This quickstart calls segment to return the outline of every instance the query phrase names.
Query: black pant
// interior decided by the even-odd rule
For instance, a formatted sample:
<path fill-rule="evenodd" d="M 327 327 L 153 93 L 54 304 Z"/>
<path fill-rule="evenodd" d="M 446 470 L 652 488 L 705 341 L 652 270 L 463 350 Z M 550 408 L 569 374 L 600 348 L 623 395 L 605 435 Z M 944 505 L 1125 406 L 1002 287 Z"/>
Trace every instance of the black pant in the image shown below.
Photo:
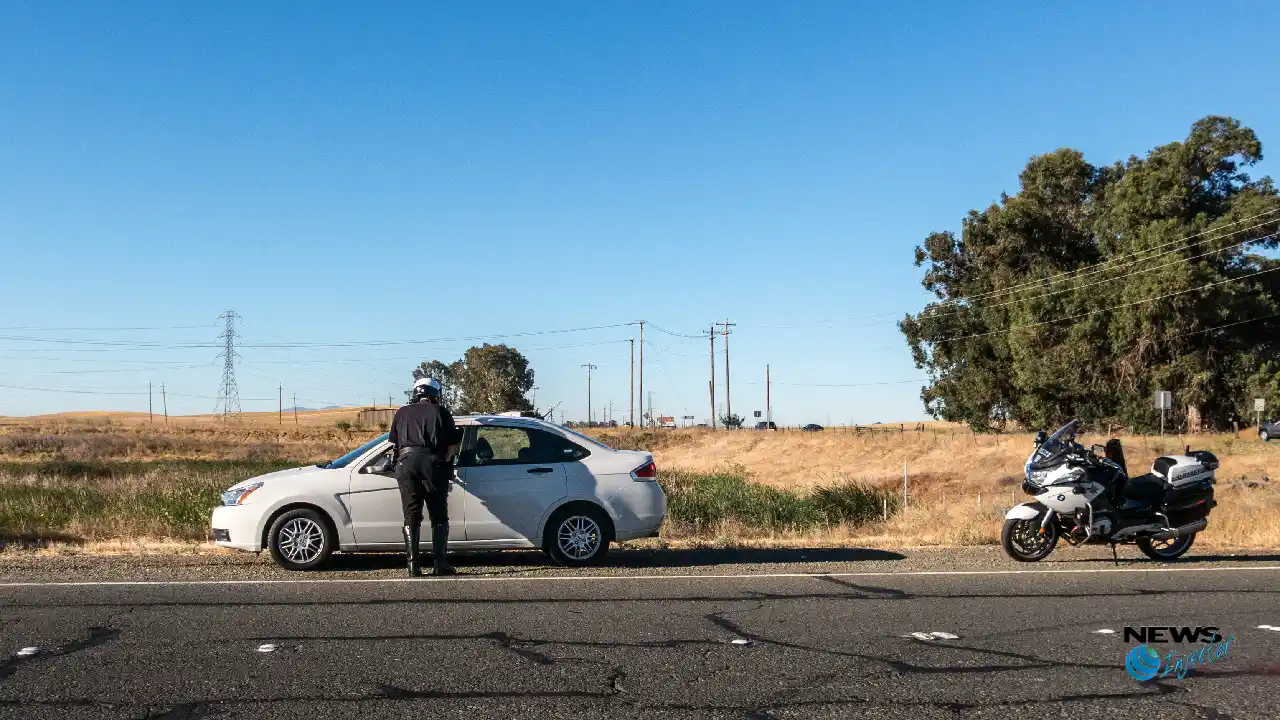
<path fill-rule="evenodd" d="M 402 500 L 405 526 L 416 527 L 422 523 L 424 502 L 432 528 L 448 528 L 448 498 L 452 469 L 449 464 L 436 461 L 430 453 L 413 448 L 401 450 L 395 472 Z"/>

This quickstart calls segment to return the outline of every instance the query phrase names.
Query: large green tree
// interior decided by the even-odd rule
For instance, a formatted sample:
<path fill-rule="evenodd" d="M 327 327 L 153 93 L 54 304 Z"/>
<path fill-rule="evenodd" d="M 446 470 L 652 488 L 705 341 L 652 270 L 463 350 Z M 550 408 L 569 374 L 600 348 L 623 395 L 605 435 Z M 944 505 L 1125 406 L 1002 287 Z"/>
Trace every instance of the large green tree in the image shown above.
<path fill-rule="evenodd" d="M 526 396 L 534 385 L 534 372 L 529 366 L 528 359 L 517 350 L 506 345 L 485 345 L 467 349 L 462 359 L 450 363 L 434 360 L 422 363 L 413 370 L 413 378 L 433 377 L 441 382 L 444 390 L 443 403 L 456 414 L 471 413 L 490 413 L 510 411 L 528 411 L 534 409 Z"/>
<path fill-rule="evenodd" d="M 1275 249 L 1280 220 L 1280 200 L 1270 178 L 1252 179 L 1242 169 L 1262 159 L 1261 145 L 1254 132 L 1229 117 L 1207 117 L 1194 124 L 1188 137 L 1108 166 L 1091 166 L 1077 150 L 1063 149 L 1032 158 L 1020 175 L 1020 191 L 963 218 L 961 233 L 934 232 L 916 250 L 916 265 L 926 267 L 922 284 L 939 299 L 899 323 L 917 364 L 931 375 L 921 395 L 930 414 L 983 429 L 1005 425 L 1046 426 L 1072 416 L 1141 431 L 1159 420 L 1150 405 L 1156 389 L 1175 393 L 1175 427 L 1193 404 L 1210 425 L 1221 425 L 1230 413 L 1248 417 L 1254 391 L 1277 392 L 1280 329 L 1280 264 L 1258 252 Z"/>

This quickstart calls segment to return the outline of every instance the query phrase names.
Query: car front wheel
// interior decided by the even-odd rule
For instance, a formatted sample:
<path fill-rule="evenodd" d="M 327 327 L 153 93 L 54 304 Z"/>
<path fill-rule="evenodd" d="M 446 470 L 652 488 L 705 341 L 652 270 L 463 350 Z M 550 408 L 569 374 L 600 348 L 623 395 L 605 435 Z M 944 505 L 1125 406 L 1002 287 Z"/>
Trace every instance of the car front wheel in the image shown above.
<path fill-rule="evenodd" d="M 601 564 L 607 554 L 611 537 L 611 525 L 605 513 L 594 506 L 582 505 L 572 505 L 556 512 L 548 523 L 544 544 L 545 550 L 557 564 L 568 566 L 588 566 Z"/>
<path fill-rule="evenodd" d="M 1267 429 L 1263 429 L 1259 431 L 1259 436 L 1262 441 L 1267 442 L 1271 439 L 1269 431 Z"/>
<path fill-rule="evenodd" d="M 272 557 L 282 568 L 298 571 L 312 570 L 324 565 L 336 546 L 336 539 L 326 519 L 314 509 L 299 508 L 281 514 L 273 522 L 268 533 L 268 548 Z"/>

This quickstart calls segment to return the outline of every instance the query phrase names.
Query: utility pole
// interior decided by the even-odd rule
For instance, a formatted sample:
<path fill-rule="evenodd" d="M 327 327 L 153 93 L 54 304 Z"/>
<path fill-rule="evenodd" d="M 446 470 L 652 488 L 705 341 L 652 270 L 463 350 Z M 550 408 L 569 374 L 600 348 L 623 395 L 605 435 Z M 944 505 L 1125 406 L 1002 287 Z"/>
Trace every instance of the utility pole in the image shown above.
<path fill-rule="evenodd" d="M 153 410 L 152 384 L 149 380 L 148 387 L 148 406 L 149 422 L 154 423 Z"/>
<path fill-rule="evenodd" d="M 278 425 L 282 425 L 283 396 L 282 393 L 282 383 L 278 387 Z"/>
<path fill-rule="evenodd" d="M 714 348 L 716 331 L 714 323 L 709 333 L 710 345 L 710 368 L 711 368 L 709 385 L 710 395 L 711 419 L 711 427 L 715 430 L 717 421 L 716 414 L 715 389 L 715 353 Z"/>
<path fill-rule="evenodd" d="M 771 424 L 765 426 L 771 428 L 772 419 L 771 408 L 771 383 L 770 366 L 768 363 L 766 366 L 766 422 Z"/>
<path fill-rule="evenodd" d="M 587 422 L 589 427 L 592 423 L 593 413 L 593 408 L 591 398 L 591 374 L 593 369 L 599 369 L 595 365 L 588 363 L 581 366 L 588 370 L 588 415 Z"/>
<path fill-rule="evenodd" d="M 393 398 L 391 393 L 389 393 L 388 398 L 388 404 L 389 408 L 394 408 L 393 402 Z"/>
<path fill-rule="evenodd" d="M 165 386 L 162 382 L 162 397 L 164 412 L 165 421 L 166 427 L 168 424 L 167 401 L 167 395 Z"/>
<path fill-rule="evenodd" d="M 639 394 L 643 403 L 645 395 L 643 382 L 644 376 L 644 354 L 643 350 L 644 346 L 644 340 L 643 333 L 645 321 L 639 321 L 639 341 L 640 345 L 639 360 Z M 647 423 L 642 422 L 641 425 L 647 425 Z M 644 414 L 642 407 L 642 417 Z"/>
<path fill-rule="evenodd" d="M 630 370 L 629 393 L 629 423 L 631 427 L 635 428 L 634 417 L 635 378 L 635 367 L 634 363 L 635 357 L 635 339 L 629 339 L 630 349 Z"/>
<path fill-rule="evenodd" d="M 651 423 L 655 423 L 656 421 L 653 414 L 653 404 L 652 391 L 650 391 L 648 395 L 648 414 Z"/>
<path fill-rule="evenodd" d="M 297 405 L 296 392 L 292 393 L 293 401 L 293 413 L 295 421 L 295 425 L 298 425 L 298 410 Z"/>
<path fill-rule="evenodd" d="M 728 339 L 731 327 L 737 324 L 729 322 L 727 318 L 723 323 L 719 323 L 723 328 L 726 379 L 725 383 L 726 403 L 726 412 L 727 416 L 732 416 L 730 392 L 729 346 Z"/>

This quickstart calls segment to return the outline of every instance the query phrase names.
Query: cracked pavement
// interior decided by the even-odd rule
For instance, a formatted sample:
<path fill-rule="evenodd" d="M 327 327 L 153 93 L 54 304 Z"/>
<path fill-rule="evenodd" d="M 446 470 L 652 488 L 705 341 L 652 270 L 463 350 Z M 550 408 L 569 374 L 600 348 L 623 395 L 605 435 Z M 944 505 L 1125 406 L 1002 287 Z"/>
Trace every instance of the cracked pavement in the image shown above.
<path fill-rule="evenodd" d="M 811 564 L 806 571 L 847 573 L 790 577 L 726 573 L 724 567 L 686 568 L 682 576 L 503 577 L 471 582 L 352 582 L 311 573 L 305 583 L 0 586 L 0 719 L 155 718 L 537 717 L 752 718 L 1135 718 L 1239 720 L 1280 716 L 1280 633 L 1255 627 L 1280 624 L 1280 572 L 1261 562 L 1206 572 L 1067 573 L 912 575 Z M 1093 632 L 1128 625 L 1215 625 L 1236 638 L 1227 657 L 1179 679 L 1136 683 L 1123 669 L 1127 645 L 1121 636 Z M 944 630 L 960 637 L 925 641 L 909 634 Z M 19 657 L 18 648 L 40 646 L 37 655 Z M 273 653 L 257 651 L 266 642 L 279 646 Z"/>

